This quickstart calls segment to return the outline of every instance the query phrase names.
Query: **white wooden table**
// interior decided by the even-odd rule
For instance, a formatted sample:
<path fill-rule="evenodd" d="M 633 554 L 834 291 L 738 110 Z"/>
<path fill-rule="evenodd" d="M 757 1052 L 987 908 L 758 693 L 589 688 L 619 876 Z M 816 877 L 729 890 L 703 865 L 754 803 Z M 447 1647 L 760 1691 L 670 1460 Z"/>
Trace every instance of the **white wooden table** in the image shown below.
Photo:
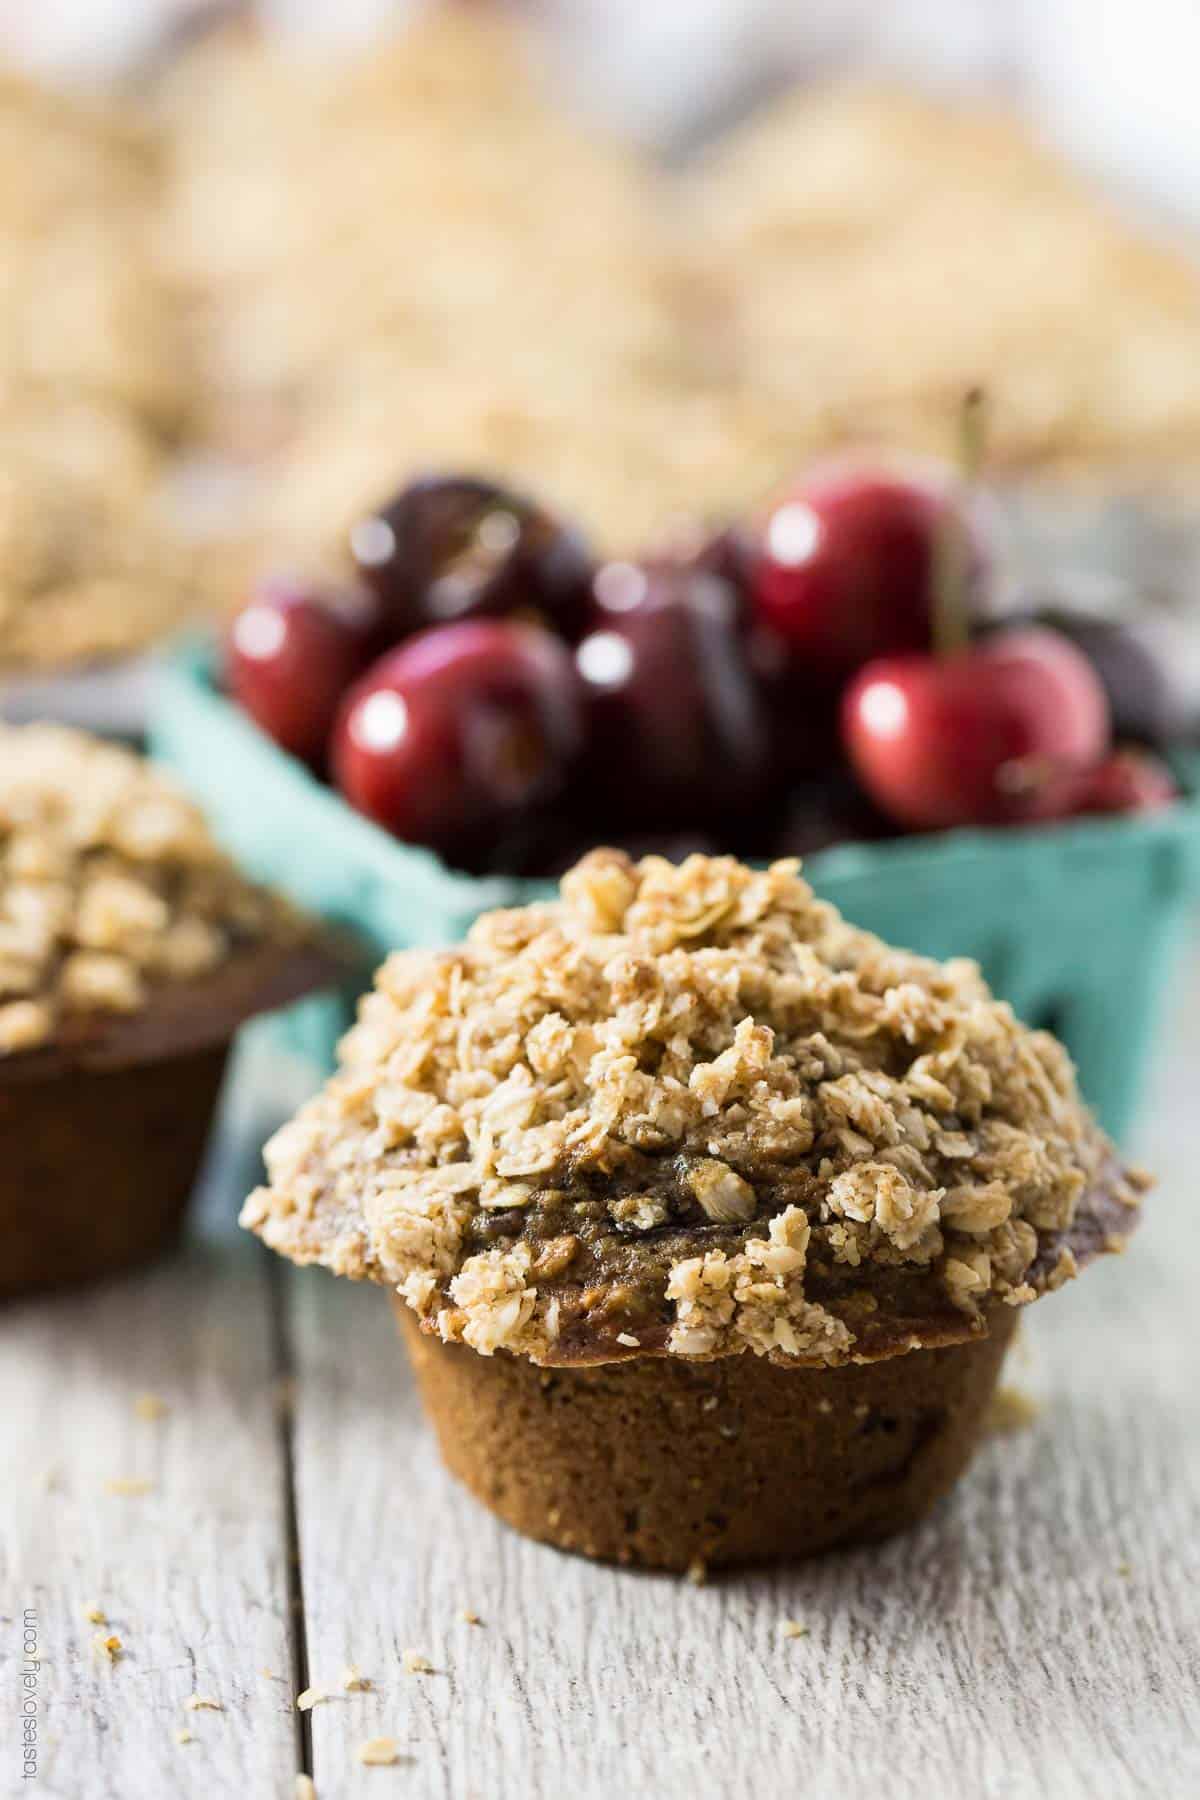
<path fill-rule="evenodd" d="M 279 1265 L 232 1224 L 256 1149 L 296 1074 L 248 1057 L 187 1251 L 149 1274 L 85 1295 L 9 1308 L 0 1321 L 0 1794 L 62 1800 L 285 1799 L 308 1770 L 320 1800 L 406 1796 L 603 1800 L 643 1796 L 829 1796 L 831 1800 L 1119 1800 L 1200 1796 L 1200 1224 L 1194 1170 L 1200 1140 L 1200 958 L 1179 991 L 1158 1089 L 1136 1149 L 1164 1178 L 1135 1249 L 1034 1311 L 1006 1377 L 1044 1405 L 1025 1430 L 993 1438 L 958 1493 L 923 1530 L 883 1548 L 705 1586 L 599 1568 L 522 1541 L 497 1524 L 442 1473 L 380 1293 Z M 20 1710 L 33 1695 L 38 1736 L 36 1780 L 23 1780 Z M 395 1764 L 364 1767 L 356 1750 L 373 1736 L 396 1739 Z M 32 1686 L 23 1684 L 25 1631 L 40 1653 Z M 303 1713 L 292 1702 L 314 1684 L 334 1694 Z M 433 1673 L 405 1673 L 405 1649 L 427 1656 Z M 345 1665 L 358 1665 L 370 1690 L 342 1688 Z M 191 1695 L 217 1700 L 222 1710 L 187 1710 Z M 783 1619 L 801 1620 L 809 1635 L 785 1639 Z M 92 1640 L 119 1636 L 115 1662 Z"/>

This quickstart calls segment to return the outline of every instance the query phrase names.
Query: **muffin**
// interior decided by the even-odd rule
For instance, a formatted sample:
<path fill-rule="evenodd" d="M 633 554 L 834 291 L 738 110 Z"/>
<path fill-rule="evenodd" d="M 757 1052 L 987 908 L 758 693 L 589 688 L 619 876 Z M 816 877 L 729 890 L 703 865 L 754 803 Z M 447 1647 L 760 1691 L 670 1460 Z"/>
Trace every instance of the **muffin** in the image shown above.
<path fill-rule="evenodd" d="M 560 900 L 484 915 L 460 947 L 392 955 L 341 1048 L 339 1073 L 267 1146 L 268 1185 L 247 1200 L 242 1221 L 288 1257 L 389 1286 L 448 1466 L 503 1519 L 535 1538 L 605 1559 L 676 1569 L 797 1556 L 888 1534 L 918 1519 L 968 1464 L 1019 1308 L 1063 1284 L 1095 1255 L 1124 1247 L 1146 1178 L 1124 1167 L 1080 1101 L 1069 1059 L 1053 1037 L 1024 1028 L 965 960 L 942 964 L 890 948 L 816 898 L 792 861 L 756 872 L 729 858 L 642 859 L 599 850 L 563 877 Z"/>
<path fill-rule="evenodd" d="M 243 1020 L 333 980 L 339 966 L 329 947 L 282 900 L 246 882 L 217 847 L 200 812 L 165 776 L 132 752 L 63 728 L 35 725 L 0 732 L 0 1296 L 116 1272 L 162 1249 L 175 1235 L 199 1164 L 233 1035 Z"/>

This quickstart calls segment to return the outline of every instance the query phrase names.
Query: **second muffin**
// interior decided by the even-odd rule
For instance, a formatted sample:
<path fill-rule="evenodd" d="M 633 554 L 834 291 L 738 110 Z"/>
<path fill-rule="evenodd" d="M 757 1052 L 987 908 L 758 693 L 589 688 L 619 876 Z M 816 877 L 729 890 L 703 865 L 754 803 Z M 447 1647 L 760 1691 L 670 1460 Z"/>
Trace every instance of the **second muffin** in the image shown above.
<path fill-rule="evenodd" d="M 0 726 L 0 1297 L 119 1273 L 166 1247 L 177 1234 L 207 1139 L 232 1039 L 243 1021 L 342 978 L 332 946 L 281 898 L 245 880 L 214 840 L 200 811 L 163 772 L 129 750 L 56 725 Z"/>

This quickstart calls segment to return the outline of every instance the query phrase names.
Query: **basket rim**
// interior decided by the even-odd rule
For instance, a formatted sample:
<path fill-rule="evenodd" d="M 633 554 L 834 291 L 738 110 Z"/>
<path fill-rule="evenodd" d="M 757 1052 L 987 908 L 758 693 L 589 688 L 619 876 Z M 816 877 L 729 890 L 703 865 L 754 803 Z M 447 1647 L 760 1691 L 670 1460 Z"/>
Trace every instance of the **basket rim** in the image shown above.
<path fill-rule="evenodd" d="M 815 883 L 853 881 L 882 874 L 917 877 L 989 869 L 999 878 L 1012 861 L 1027 862 L 1030 854 L 1052 849 L 1060 855 L 1094 862 L 1098 852 L 1121 858 L 1156 846 L 1173 845 L 1189 856 L 1200 888 L 1200 748 L 1175 748 L 1167 758 L 1182 788 L 1179 801 L 1158 813 L 1133 816 L 1092 816 L 1020 826 L 969 827 L 838 844 L 803 857 L 804 872 Z M 192 633 L 178 640 L 163 653 L 150 712 L 149 735 L 153 752 L 159 721 L 182 691 L 222 725 L 243 754 L 311 809 L 319 809 L 363 863 L 383 876 L 393 876 L 402 857 L 410 885 L 417 884 L 430 902 L 454 911 L 475 912 L 486 906 L 505 906 L 556 892 L 554 879 L 503 875 L 477 876 L 452 868 L 435 851 L 399 840 L 358 812 L 304 764 L 273 743 L 216 685 L 217 638 L 212 633 Z"/>

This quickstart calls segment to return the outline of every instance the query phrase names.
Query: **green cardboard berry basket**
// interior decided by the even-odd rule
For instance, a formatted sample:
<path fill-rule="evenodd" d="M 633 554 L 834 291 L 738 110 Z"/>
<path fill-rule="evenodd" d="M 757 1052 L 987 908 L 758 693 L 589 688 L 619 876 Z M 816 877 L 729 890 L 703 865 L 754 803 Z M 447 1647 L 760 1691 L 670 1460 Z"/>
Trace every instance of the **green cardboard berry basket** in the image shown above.
<path fill-rule="evenodd" d="M 970 830 L 834 848 L 806 859 L 805 874 L 848 918 L 899 945 L 934 956 L 971 956 L 1024 1020 L 1056 1030 L 1076 1061 L 1083 1091 L 1111 1133 L 1125 1131 L 1145 1078 L 1162 999 L 1193 900 L 1200 892 L 1200 758 L 1193 755 L 1177 768 L 1188 796 L 1171 810 L 1142 818 L 1096 818 L 1021 830 Z M 219 834 L 246 868 L 315 912 L 356 932 L 375 961 L 392 948 L 453 942 L 487 909 L 547 896 L 553 883 L 455 873 L 427 851 L 399 843 L 350 809 L 335 793 L 275 746 L 217 690 L 211 645 L 190 641 L 177 649 L 164 666 L 152 709 L 150 746 L 205 806 Z M 304 1002 L 283 1019 L 291 1047 L 327 1065 L 347 1016 L 345 999 Z"/>

